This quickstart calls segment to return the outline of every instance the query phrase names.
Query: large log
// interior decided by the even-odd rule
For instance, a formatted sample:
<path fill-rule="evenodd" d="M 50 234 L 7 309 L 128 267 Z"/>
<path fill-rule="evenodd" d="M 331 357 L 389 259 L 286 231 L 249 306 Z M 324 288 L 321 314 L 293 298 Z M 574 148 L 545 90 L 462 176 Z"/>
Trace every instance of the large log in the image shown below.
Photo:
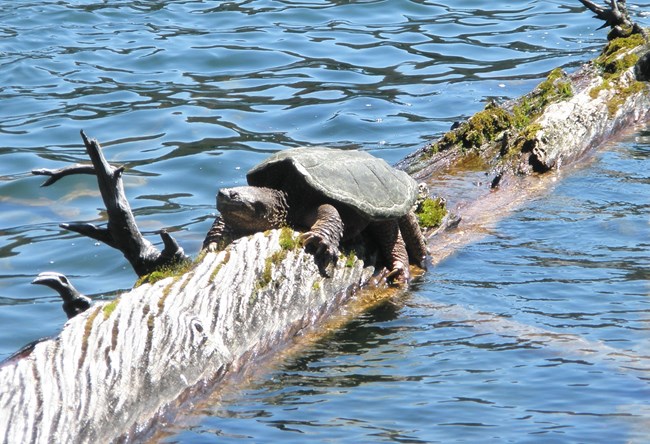
<path fill-rule="evenodd" d="M 376 300 L 391 294 L 382 290 L 358 290 L 372 279 L 375 269 L 354 256 L 341 260 L 329 278 L 321 276 L 312 256 L 279 240 L 288 234 L 275 231 L 239 240 L 218 254 L 210 253 L 200 258 L 189 270 L 153 283 L 144 283 L 111 302 L 98 304 L 67 322 L 59 337 L 36 344 L 33 349 L 0 366 L 0 438 L 5 442 L 72 442 L 124 440 L 145 435 L 159 417 L 173 414 L 182 404 L 215 388 L 224 377 L 248 369 L 305 332 L 315 330 L 334 315 L 344 313 L 369 291 Z M 648 56 L 643 34 L 620 30 L 626 37 L 611 40 L 603 55 L 571 76 L 555 72 L 537 90 L 517 101 L 487 108 L 399 164 L 421 180 L 435 184 L 439 174 L 454 170 L 457 174 L 475 178 L 476 172 L 467 173 L 461 166 L 468 158 L 479 159 L 491 179 L 457 211 L 461 218 L 455 231 L 442 231 L 429 239 L 434 264 L 479 233 L 476 224 L 488 223 L 503 213 L 502 206 L 518 204 L 534 190 L 543 188 L 549 171 L 556 170 L 624 130 L 648 119 L 650 107 Z"/>
<path fill-rule="evenodd" d="M 329 278 L 320 276 L 312 256 L 300 248 L 287 250 L 280 246 L 280 230 L 241 239 L 220 253 L 207 253 L 191 271 L 150 284 L 143 284 L 112 302 L 99 304 L 70 320 L 56 339 L 38 343 L 28 356 L 5 364 L 0 370 L 0 428 L 3 442 L 108 442 L 122 436 L 139 436 L 151 419 L 173 409 L 175 405 L 242 366 L 252 366 L 256 360 L 294 336 L 303 333 L 337 310 L 353 297 L 360 285 L 368 282 L 374 271 L 357 258 L 340 261 Z"/>

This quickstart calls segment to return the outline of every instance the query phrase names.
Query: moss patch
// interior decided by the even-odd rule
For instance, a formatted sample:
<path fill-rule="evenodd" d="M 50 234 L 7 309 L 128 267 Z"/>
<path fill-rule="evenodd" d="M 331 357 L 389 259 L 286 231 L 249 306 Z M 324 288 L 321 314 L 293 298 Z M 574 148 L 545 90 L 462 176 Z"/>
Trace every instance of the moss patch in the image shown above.
<path fill-rule="evenodd" d="M 605 76 L 610 75 L 614 75 L 633 66 L 638 60 L 638 55 L 633 53 L 632 50 L 645 44 L 644 37 L 640 34 L 634 34 L 628 37 L 623 37 L 615 39 L 609 42 L 599 57 L 595 59 L 594 63 L 603 69 Z"/>
<path fill-rule="evenodd" d="M 646 86 L 643 82 L 635 81 L 628 86 L 624 88 L 618 90 L 617 93 L 607 102 L 608 113 L 610 117 L 616 114 L 616 113 L 629 96 L 636 93 L 640 92 L 646 88 Z"/>
<path fill-rule="evenodd" d="M 468 122 L 468 127 L 463 136 L 463 144 L 466 148 L 473 147 L 479 147 L 485 143 L 494 140 L 498 134 L 506 129 L 510 126 L 513 117 L 505 110 L 491 103 L 482 111 L 475 114 Z"/>
<path fill-rule="evenodd" d="M 119 303 L 120 299 L 118 298 L 114 300 L 105 305 L 104 306 L 102 310 L 103 310 L 104 319 L 108 319 L 115 309 Z"/>
<path fill-rule="evenodd" d="M 535 119 L 541 115 L 549 104 L 570 99 L 573 95 L 571 83 L 562 70 L 558 68 L 550 72 L 546 79 L 542 82 L 529 94 L 523 97 L 509 110 L 491 103 L 482 110 L 454 129 L 448 132 L 437 142 L 430 145 L 426 150 L 423 157 L 429 157 L 439 152 L 447 150 L 453 147 L 458 147 L 464 150 L 477 149 L 485 144 L 499 139 L 504 132 L 511 129 L 520 130 L 528 133 L 532 132 L 527 127 L 533 123 Z"/>
<path fill-rule="evenodd" d="M 256 285 L 256 289 L 261 289 L 267 286 L 272 280 L 272 275 L 273 267 L 279 265 L 288 255 L 288 250 L 283 249 L 274 253 L 270 256 L 266 258 L 263 270 L 259 280 L 257 281 Z"/>
<path fill-rule="evenodd" d="M 542 129 L 541 124 L 533 123 L 527 126 L 517 133 L 517 135 L 513 138 L 512 142 L 507 144 L 505 150 L 501 153 L 504 158 L 508 159 L 522 152 L 531 152 L 536 142 L 537 133 Z"/>
<path fill-rule="evenodd" d="M 592 88 L 589 92 L 590 97 L 595 100 L 602 91 L 613 91 L 612 97 L 608 100 L 607 105 L 608 113 L 611 118 L 614 115 L 629 96 L 643 90 L 646 86 L 641 82 L 635 81 L 624 87 L 620 85 L 623 74 L 637 63 L 639 59 L 639 55 L 634 52 L 634 49 L 645 44 L 643 36 L 639 34 L 633 34 L 628 37 L 617 38 L 609 42 L 599 57 L 594 60 L 594 64 L 602 70 L 603 81 L 599 86 Z"/>
<path fill-rule="evenodd" d="M 298 236 L 294 237 L 294 232 L 291 228 L 285 227 L 280 230 L 279 243 L 280 247 L 284 250 L 294 250 L 300 247 L 300 242 Z"/>
<path fill-rule="evenodd" d="M 356 262 L 357 258 L 356 251 L 352 250 L 344 257 L 345 259 L 345 267 L 352 268 Z"/>
<path fill-rule="evenodd" d="M 146 283 L 152 284 L 169 277 L 179 276 L 191 270 L 194 265 L 199 262 L 205 256 L 200 256 L 195 260 L 185 260 L 174 264 L 166 265 L 146 275 L 142 276 L 135 282 L 135 288 Z"/>
<path fill-rule="evenodd" d="M 573 95 L 571 84 L 569 80 L 565 78 L 564 72 L 559 67 L 550 72 L 546 79 L 541 83 L 529 94 L 521 98 L 519 102 L 513 106 L 513 115 L 512 126 L 517 129 L 525 129 L 535 119 L 541 115 L 549 104 L 570 99 Z"/>
<path fill-rule="evenodd" d="M 416 211 L 419 223 L 422 228 L 429 228 L 439 226 L 442 220 L 447 213 L 446 207 L 444 201 L 439 198 L 434 199 L 426 198 L 419 206 Z"/>

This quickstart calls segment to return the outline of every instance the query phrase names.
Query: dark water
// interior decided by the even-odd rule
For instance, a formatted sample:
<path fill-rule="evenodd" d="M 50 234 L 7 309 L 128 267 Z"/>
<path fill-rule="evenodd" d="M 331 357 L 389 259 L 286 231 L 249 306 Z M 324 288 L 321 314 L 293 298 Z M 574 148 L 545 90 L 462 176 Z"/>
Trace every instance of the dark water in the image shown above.
<path fill-rule="evenodd" d="M 315 144 L 366 149 L 393 162 L 484 106 L 486 100 L 516 97 L 528 91 L 556 65 L 573 70 L 603 46 L 604 32 L 577 1 L 232 1 L 26 1 L 0 2 L 0 359 L 36 338 L 58 333 L 65 320 L 58 298 L 47 289 L 28 284 L 42 270 L 62 271 L 85 293 L 101 300 L 131 286 L 135 277 L 120 253 L 59 229 L 60 221 L 104 221 L 101 201 L 93 177 L 70 177 L 46 189 L 28 171 L 87 161 L 78 133 L 81 128 L 101 141 L 109 161 L 127 166 L 126 189 L 140 225 L 147 235 L 168 226 L 188 252 L 196 253 L 214 214 L 214 193 L 218 187 L 242 183 L 245 170 L 273 151 L 291 146 Z M 168 442 L 250 441 L 431 442 L 644 442 L 650 418 L 648 337 L 649 183 L 650 133 L 642 131 L 598 154 L 588 168 L 563 172 L 556 188 L 500 223 L 487 238 L 465 248 L 426 274 L 400 306 L 374 311 L 283 364 L 254 384 L 198 411 L 179 427 L 170 426 Z M 629 2 L 635 16 L 647 25 L 650 2 Z"/>

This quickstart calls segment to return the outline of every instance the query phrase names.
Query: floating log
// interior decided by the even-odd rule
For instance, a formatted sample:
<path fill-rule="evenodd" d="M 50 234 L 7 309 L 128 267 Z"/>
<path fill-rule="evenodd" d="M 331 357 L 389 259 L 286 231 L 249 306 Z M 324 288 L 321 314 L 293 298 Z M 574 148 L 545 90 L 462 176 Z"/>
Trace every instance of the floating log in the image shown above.
<path fill-rule="evenodd" d="M 221 252 L 203 254 L 188 269 L 155 282 L 142 283 L 112 302 L 99 303 L 68 321 L 57 338 L 43 341 L 0 367 L 0 440 L 4 442 L 75 442 L 129 440 L 149 435 L 159 418 L 169 418 L 189 402 L 216 388 L 225 377 L 246 371 L 308 331 L 316 331 L 327 320 L 352 308 L 368 293 L 374 301 L 390 296 L 390 291 L 366 289 L 378 271 L 353 254 L 339 262 L 329 278 L 321 276 L 312 256 L 288 241 L 298 234 L 288 230 L 257 234 L 236 241 Z M 534 187 L 542 187 L 548 174 L 625 130 L 647 119 L 650 108 L 648 48 L 644 33 L 634 31 L 635 27 L 615 22 L 619 30 L 599 57 L 570 76 L 556 70 L 536 90 L 516 101 L 488 107 L 398 164 L 419 179 L 431 183 L 452 168 L 462 177 L 462 163 L 477 159 L 490 180 L 450 220 L 456 228 L 430 235 L 431 261 L 435 263 L 474 237 L 467 235 L 478 231 L 473 224 L 490 221 L 504 204 L 520 203 Z M 73 225 L 67 227 L 122 249 L 130 263 L 144 275 L 157 268 L 161 253 L 149 254 L 149 246 L 144 242 L 132 251 L 123 244 L 123 239 L 140 238 L 127 205 L 115 210 L 131 228 L 122 233 Z M 95 174 L 96 165 L 70 171 Z M 122 173 L 105 166 L 106 176 L 114 178 Z M 625 2 L 611 2 L 612 16 Z M 170 246 L 171 257 L 179 257 L 180 247 Z M 124 203 L 119 191 L 108 200 Z M 60 171 L 46 175 L 63 177 L 68 172 Z M 119 183 L 114 181 L 104 188 L 120 188 Z M 139 264 L 143 250 L 146 266 Z"/>
<path fill-rule="evenodd" d="M 98 304 L 67 322 L 61 334 L 55 339 L 38 343 L 27 357 L 5 364 L 0 370 L 0 401 L 2 442 L 109 442 L 121 436 L 138 436 L 151 419 L 164 414 L 207 385 L 216 383 L 225 375 L 254 364 L 260 355 L 267 354 L 293 336 L 318 323 L 351 298 L 359 287 L 371 278 L 373 270 L 358 259 L 340 261 L 329 279 L 321 277 L 312 257 L 301 249 L 287 250 L 280 246 L 280 231 L 242 238 L 220 253 L 207 253 L 191 271 L 150 284 L 142 284 L 112 302 Z"/>

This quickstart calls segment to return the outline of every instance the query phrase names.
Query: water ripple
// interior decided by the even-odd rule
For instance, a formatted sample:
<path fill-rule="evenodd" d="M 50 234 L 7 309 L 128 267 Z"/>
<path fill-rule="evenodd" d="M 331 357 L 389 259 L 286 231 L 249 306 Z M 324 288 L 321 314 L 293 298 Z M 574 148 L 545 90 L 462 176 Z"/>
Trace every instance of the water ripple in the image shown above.
<path fill-rule="evenodd" d="M 348 0 L 126 1 L 21 0 L 0 2 L 0 320 L 0 358 L 35 339 L 58 332 L 65 319 L 57 297 L 28 283 L 37 272 L 53 269 L 71 275 L 80 291 L 106 299 L 135 279 L 120 253 L 59 229 L 59 221 L 106 221 L 93 177 L 69 178 L 45 189 L 29 171 L 87 161 L 78 130 L 100 139 L 109 161 L 126 166 L 125 190 L 145 235 L 168 226 L 190 254 L 198 249 L 214 215 L 214 193 L 218 187 L 243 183 L 246 170 L 269 153 L 288 146 L 317 144 L 370 150 L 393 162 L 493 100 L 502 100 L 526 93 L 555 66 L 573 69 L 602 47 L 605 34 L 577 2 L 523 0 L 518 2 L 394 0 Z M 173 431 L 175 440 L 200 441 L 213 434 L 223 440 L 292 441 L 316 440 L 417 442 L 562 440 L 566 441 L 633 440 L 647 416 L 647 360 L 648 302 L 648 131 L 603 157 L 593 172 L 571 180 L 552 198 L 525 209 L 495 229 L 494 237 L 460 252 L 417 283 L 415 297 L 404 306 L 375 311 L 290 362 L 242 396 L 206 407 L 195 424 Z M 645 23 L 648 1 L 629 4 Z"/>

